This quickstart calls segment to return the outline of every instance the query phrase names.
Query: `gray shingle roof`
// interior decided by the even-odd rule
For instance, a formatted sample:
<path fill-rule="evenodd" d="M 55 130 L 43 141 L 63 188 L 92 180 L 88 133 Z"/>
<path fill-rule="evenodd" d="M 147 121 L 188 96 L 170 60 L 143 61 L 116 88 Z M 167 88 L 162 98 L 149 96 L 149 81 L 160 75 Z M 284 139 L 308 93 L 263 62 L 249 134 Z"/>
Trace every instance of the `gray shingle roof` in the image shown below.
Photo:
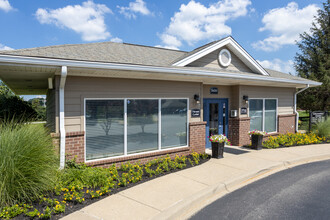
<path fill-rule="evenodd" d="M 105 42 L 98 43 L 78 44 L 71 44 L 24 49 L 0 51 L 0 54 L 23 56 L 64 59 L 86 61 L 130 64 L 156 66 L 169 67 L 174 63 L 199 51 L 220 41 L 219 39 L 202 46 L 190 52 L 146 46 L 123 43 Z M 272 77 L 308 81 L 309 80 L 273 70 L 267 69 L 266 70 Z M 219 71 L 218 69 L 213 69 L 203 67 L 194 69 L 204 70 Z M 248 73 L 238 72 L 242 74 L 256 74 L 254 73 Z M 221 70 L 221 72 L 227 72 L 225 70 Z M 235 71 L 227 71 L 232 73 Z M 192 68 L 190 67 L 182 67 L 185 68 Z"/>
<path fill-rule="evenodd" d="M 116 63 L 134 64 L 156 66 L 169 66 L 176 59 L 186 54 L 187 52 L 162 48 L 137 45 L 123 43 L 105 42 L 99 43 L 75 44 L 41 47 L 35 48 L 4 51 L 0 51 L 0 54 L 27 56 L 49 58 L 63 59 L 87 61 L 105 62 Z"/>

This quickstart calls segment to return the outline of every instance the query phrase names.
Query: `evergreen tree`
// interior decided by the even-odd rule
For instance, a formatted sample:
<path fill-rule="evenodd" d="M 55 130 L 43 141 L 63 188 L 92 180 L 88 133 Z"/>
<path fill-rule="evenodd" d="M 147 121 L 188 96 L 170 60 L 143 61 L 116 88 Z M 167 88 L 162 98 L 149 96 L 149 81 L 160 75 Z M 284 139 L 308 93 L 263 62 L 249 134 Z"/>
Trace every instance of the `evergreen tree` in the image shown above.
<path fill-rule="evenodd" d="M 330 21 L 329 16 L 329 0 L 323 3 L 323 10 L 320 9 L 310 30 L 311 34 L 305 32 L 300 35 L 301 42 L 297 43 L 301 53 L 297 53 L 295 59 L 295 68 L 299 76 L 308 79 L 322 82 L 322 85 L 314 88 L 310 88 L 299 94 L 298 99 L 298 106 L 303 109 L 308 110 L 329 110 L 330 104 L 330 61 L 329 52 L 330 48 L 329 35 L 329 25 Z"/>

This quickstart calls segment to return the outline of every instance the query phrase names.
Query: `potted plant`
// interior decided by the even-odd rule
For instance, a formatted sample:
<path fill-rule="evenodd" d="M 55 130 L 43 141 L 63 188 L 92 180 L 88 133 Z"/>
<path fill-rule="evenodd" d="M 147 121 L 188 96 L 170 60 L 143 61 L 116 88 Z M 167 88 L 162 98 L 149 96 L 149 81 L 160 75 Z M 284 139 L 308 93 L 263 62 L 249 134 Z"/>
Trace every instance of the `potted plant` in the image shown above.
<path fill-rule="evenodd" d="M 180 132 L 175 134 L 177 135 L 175 136 L 178 136 L 180 141 L 180 145 L 187 145 L 186 141 L 187 143 L 187 137 L 186 132 Z"/>
<path fill-rule="evenodd" d="M 212 135 L 209 139 L 212 145 L 212 158 L 223 158 L 223 156 L 224 148 L 225 144 L 230 144 L 230 142 L 226 136 L 222 134 L 218 134 L 220 135 Z"/>
<path fill-rule="evenodd" d="M 249 135 L 251 135 L 251 142 L 252 140 L 251 148 L 257 150 L 261 150 L 262 148 L 262 144 L 263 136 L 267 133 L 262 131 L 256 130 L 254 130 L 249 132 Z"/>

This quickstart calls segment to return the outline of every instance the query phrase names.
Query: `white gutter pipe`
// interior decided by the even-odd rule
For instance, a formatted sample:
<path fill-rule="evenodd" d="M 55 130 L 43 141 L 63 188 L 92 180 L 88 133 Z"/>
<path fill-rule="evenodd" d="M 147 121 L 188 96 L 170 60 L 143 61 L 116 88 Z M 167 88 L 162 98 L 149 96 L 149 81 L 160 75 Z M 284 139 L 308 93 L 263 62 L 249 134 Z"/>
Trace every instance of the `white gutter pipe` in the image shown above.
<path fill-rule="evenodd" d="M 306 87 L 296 92 L 294 96 L 294 111 L 296 115 L 296 124 L 295 131 L 298 132 L 298 127 L 299 113 L 297 111 L 297 94 L 301 93 L 302 92 L 309 88 L 311 86 L 308 84 L 307 83 Z"/>
<path fill-rule="evenodd" d="M 64 111 L 64 90 L 67 74 L 67 66 L 62 66 L 61 70 L 61 74 L 59 90 L 59 101 L 60 125 L 60 169 L 64 169 L 65 165 L 65 148 L 66 136 L 65 127 L 64 120 L 65 122 L 64 116 L 65 118 Z"/>

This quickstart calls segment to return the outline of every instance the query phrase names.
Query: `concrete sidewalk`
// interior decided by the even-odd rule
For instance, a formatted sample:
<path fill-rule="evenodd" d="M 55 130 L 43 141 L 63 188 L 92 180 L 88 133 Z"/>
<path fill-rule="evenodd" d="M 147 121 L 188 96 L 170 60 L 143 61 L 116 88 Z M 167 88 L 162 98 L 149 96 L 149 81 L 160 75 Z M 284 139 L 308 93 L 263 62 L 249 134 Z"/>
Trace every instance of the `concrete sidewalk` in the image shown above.
<path fill-rule="evenodd" d="M 77 219 L 81 220 L 110 219 L 184 219 L 190 216 L 203 207 L 222 196 L 243 186 L 276 172 L 301 164 L 319 160 L 330 159 L 330 144 L 324 144 L 320 145 L 311 145 L 287 148 L 273 149 L 265 149 L 258 151 L 246 149 L 238 147 L 227 147 L 223 159 L 213 159 L 201 165 L 174 173 L 163 176 L 110 196 L 67 216 L 61 219 Z"/>

